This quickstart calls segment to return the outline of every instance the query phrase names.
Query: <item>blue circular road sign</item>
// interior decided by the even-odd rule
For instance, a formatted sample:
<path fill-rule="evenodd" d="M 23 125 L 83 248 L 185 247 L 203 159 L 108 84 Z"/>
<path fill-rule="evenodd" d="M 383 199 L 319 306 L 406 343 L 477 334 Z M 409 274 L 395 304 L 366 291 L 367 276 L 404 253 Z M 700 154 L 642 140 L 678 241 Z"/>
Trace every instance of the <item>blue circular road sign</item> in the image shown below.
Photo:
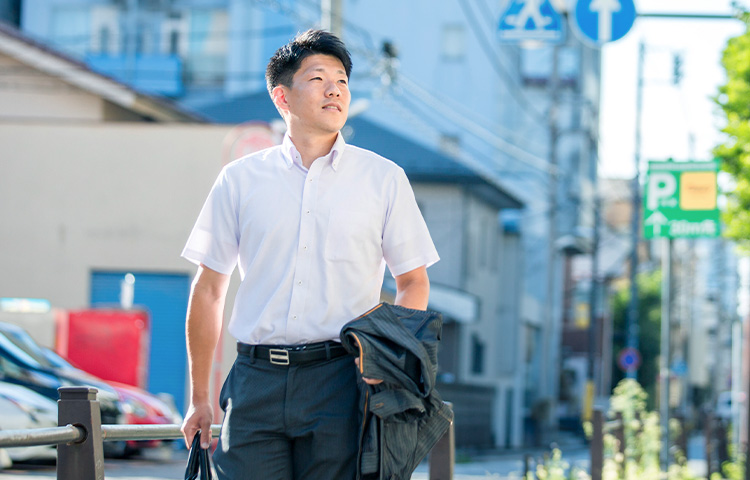
<path fill-rule="evenodd" d="M 633 26 L 636 16 L 634 0 L 577 0 L 574 12 L 574 29 L 584 40 L 599 45 L 622 38 Z"/>
<path fill-rule="evenodd" d="M 637 370 L 641 363 L 641 356 L 638 350 L 634 348 L 630 347 L 626 347 L 619 352 L 618 359 L 618 365 L 623 371 L 627 372 Z"/>

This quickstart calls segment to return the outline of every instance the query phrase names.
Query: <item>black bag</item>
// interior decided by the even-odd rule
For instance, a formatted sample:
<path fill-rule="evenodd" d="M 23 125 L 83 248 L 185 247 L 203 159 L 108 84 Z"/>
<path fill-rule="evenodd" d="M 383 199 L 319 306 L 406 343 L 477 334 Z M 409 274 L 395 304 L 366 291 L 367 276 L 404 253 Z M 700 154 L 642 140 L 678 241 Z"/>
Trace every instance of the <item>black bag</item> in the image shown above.
<path fill-rule="evenodd" d="M 213 480 L 213 467 L 210 455 L 208 449 L 202 449 L 200 446 L 200 431 L 198 431 L 194 437 L 190 450 L 184 480 Z"/>

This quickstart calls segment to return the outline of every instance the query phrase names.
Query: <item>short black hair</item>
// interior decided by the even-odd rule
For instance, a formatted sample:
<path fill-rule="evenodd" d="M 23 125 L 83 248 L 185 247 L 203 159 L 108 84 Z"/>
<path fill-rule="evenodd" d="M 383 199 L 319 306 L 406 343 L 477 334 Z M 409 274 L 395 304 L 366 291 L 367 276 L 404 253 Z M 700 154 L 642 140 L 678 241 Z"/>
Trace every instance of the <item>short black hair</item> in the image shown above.
<path fill-rule="evenodd" d="M 310 30 L 299 34 L 287 44 L 278 49 L 270 59 L 266 69 L 266 83 L 269 95 L 277 85 L 291 86 L 293 77 L 299 68 L 301 63 L 306 57 L 316 54 L 330 55 L 340 60 L 345 70 L 348 79 L 351 75 L 352 65 L 351 56 L 344 43 L 336 36 L 331 33 L 321 30 Z"/>

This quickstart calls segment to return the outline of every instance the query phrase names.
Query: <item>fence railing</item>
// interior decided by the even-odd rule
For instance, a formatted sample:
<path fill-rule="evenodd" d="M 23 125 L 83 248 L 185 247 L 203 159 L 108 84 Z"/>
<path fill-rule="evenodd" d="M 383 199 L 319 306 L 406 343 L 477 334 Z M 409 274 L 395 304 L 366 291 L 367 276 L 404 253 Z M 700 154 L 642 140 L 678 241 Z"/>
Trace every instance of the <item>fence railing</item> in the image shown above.
<path fill-rule="evenodd" d="M 46 445 L 57 445 L 56 480 L 104 480 L 103 441 L 182 439 L 179 425 L 102 425 L 99 404 L 96 398 L 97 389 L 90 387 L 60 387 L 59 391 L 58 412 L 58 427 L 0 431 L 0 448 Z M 452 480 L 455 455 L 454 429 L 452 423 L 450 428 L 432 449 L 429 459 L 429 480 Z M 218 436 L 221 425 L 212 425 L 211 429 L 214 436 Z"/>

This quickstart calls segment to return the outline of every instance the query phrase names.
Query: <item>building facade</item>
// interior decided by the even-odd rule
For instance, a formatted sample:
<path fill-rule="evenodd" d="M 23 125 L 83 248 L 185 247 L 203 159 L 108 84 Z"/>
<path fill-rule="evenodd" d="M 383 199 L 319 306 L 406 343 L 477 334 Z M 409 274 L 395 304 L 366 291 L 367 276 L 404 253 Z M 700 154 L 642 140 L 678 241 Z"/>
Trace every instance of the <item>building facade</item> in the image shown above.
<path fill-rule="evenodd" d="M 596 179 L 600 67 L 599 51 L 579 41 L 563 24 L 563 42 L 553 45 L 535 42 L 506 42 L 498 36 L 498 24 L 513 2 L 383 1 L 344 0 L 332 3 L 334 11 L 322 12 L 320 2 L 301 0 L 84 0 L 73 3 L 60 0 L 23 0 L 18 22 L 22 30 L 76 56 L 93 68 L 145 91 L 169 96 L 192 110 L 215 113 L 217 106 L 264 91 L 263 67 L 275 49 L 299 31 L 326 23 L 340 33 L 354 56 L 352 113 L 466 167 L 494 188 L 505 191 L 525 206 L 522 210 L 504 209 L 499 221 L 490 213 L 478 214 L 468 202 L 466 213 L 482 242 L 463 244 L 469 253 L 487 264 L 474 274 L 437 267 L 435 280 L 481 298 L 483 321 L 459 334 L 463 366 L 454 373 L 478 387 L 504 385 L 493 402 L 494 418 L 519 419 L 512 429 L 505 428 L 510 420 L 497 420 L 492 439 L 497 446 L 516 446 L 524 443 L 523 422 L 554 430 L 567 400 L 560 398 L 560 375 L 565 353 L 561 348 L 563 323 L 571 296 L 569 258 L 588 254 Z M 518 257 L 497 267 L 491 253 L 505 251 L 508 239 L 513 237 Z M 515 223 L 519 234 L 506 238 L 492 228 Z M 498 275 L 512 281 L 513 289 L 485 280 L 482 275 Z M 504 299 L 511 291 L 519 305 L 511 308 Z M 244 111 L 245 122 L 259 118 L 255 111 Z M 565 20 L 565 4 L 554 2 Z M 496 244 L 481 250 L 483 242 Z M 512 335 L 494 335 L 499 329 Z"/>

